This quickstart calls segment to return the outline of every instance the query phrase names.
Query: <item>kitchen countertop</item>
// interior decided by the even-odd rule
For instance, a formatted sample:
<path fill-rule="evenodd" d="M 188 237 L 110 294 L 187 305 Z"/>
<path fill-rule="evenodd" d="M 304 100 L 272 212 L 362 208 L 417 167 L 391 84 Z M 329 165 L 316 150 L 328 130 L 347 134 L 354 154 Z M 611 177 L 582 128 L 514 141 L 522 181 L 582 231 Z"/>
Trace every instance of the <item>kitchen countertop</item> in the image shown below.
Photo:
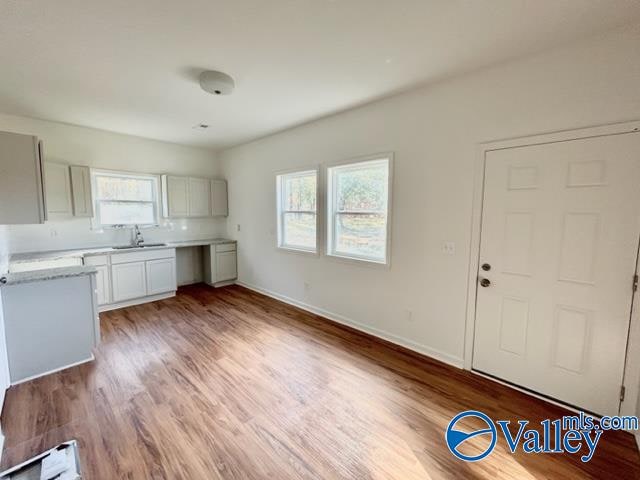
<path fill-rule="evenodd" d="M 77 257 L 80 258 L 85 256 L 100 255 L 118 253 L 124 253 L 138 250 L 134 248 L 130 249 L 117 249 L 111 246 L 99 247 L 81 249 L 60 250 L 56 251 L 29 252 L 13 254 L 10 258 L 10 263 L 15 263 L 45 260 L 53 260 L 63 258 Z M 166 244 L 161 246 L 145 247 L 143 251 L 167 248 L 175 248 L 201 246 L 215 244 L 237 243 L 236 241 L 222 238 L 217 238 L 213 239 L 193 240 L 184 241 L 166 242 Z"/>
<path fill-rule="evenodd" d="M 72 266 L 68 267 L 53 268 L 13 273 L 8 273 L 0 278 L 0 286 L 8 286 L 39 281 L 51 280 L 55 279 L 73 277 L 93 274 L 97 272 L 96 268 L 91 266 Z"/>

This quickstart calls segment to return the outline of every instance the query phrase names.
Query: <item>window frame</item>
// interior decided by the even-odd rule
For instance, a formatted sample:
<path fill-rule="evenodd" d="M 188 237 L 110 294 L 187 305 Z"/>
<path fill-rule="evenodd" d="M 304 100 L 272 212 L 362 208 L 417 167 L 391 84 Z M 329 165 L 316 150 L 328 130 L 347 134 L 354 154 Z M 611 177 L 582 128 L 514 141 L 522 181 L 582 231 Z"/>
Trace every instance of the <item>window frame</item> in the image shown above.
<path fill-rule="evenodd" d="M 157 227 L 160 225 L 159 220 L 159 215 L 161 210 L 160 199 L 160 176 L 155 174 L 104 169 L 90 168 L 90 172 L 92 195 L 94 207 L 94 215 L 92 218 L 92 228 L 97 230 L 110 229 L 120 229 L 131 228 L 136 224 L 102 224 L 100 216 L 100 210 L 99 205 L 101 200 L 98 198 L 96 176 L 107 176 L 123 178 L 135 178 L 139 179 L 152 180 L 152 189 L 153 199 L 149 201 L 123 200 L 116 200 L 116 202 L 129 203 L 152 204 L 153 208 L 153 223 L 138 224 L 139 227 L 144 228 Z"/>
<path fill-rule="evenodd" d="M 391 264 L 391 246 L 393 182 L 394 152 L 383 152 L 370 155 L 355 157 L 326 165 L 325 169 L 326 173 L 325 194 L 326 199 L 325 218 L 326 227 L 325 254 L 328 258 L 370 266 L 389 268 Z M 335 223 L 338 213 L 346 214 L 350 212 L 335 212 L 334 208 L 337 198 L 336 180 L 332 170 L 342 167 L 354 166 L 361 164 L 387 160 L 388 169 L 387 182 L 387 204 L 386 213 L 385 252 L 384 261 L 368 256 L 338 252 L 335 248 L 336 242 L 335 234 L 336 232 Z M 364 212 L 356 212 L 361 214 Z"/>
<path fill-rule="evenodd" d="M 315 256 L 319 256 L 321 252 L 322 237 L 321 226 L 321 214 L 323 210 L 321 204 L 321 172 L 319 166 L 314 166 L 310 167 L 303 167 L 285 170 L 276 172 L 276 248 L 281 251 Z M 283 210 L 284 203 L 283 194 L 284 194 L 283 181 L 286 177 L 302 176 L 313 172 L 316 176 L 316 205 L 315 212 L 303 210 Z M 284 214 L 292 213 L 315 214 L 316 234 L 315 248 L 307 248 L 285 244 L 284 241 Z"/>

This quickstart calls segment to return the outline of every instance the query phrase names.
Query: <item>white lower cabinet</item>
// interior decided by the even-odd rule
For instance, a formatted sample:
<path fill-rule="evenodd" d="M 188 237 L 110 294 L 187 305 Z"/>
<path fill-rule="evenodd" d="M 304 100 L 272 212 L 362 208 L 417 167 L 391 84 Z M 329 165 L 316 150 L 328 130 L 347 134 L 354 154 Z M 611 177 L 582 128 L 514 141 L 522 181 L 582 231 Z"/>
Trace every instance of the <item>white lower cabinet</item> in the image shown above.
<path fill-rule="evenodd" d="M 146 264 L 143 260 L 138 262 L 124 263 L 112 265 L 113 302 L 117 302 L 147 296 L 146 275 Z"/>
<path fill-rule="evenodd" d="M 220 244 L 213 244 L 204 250 L 204 274 L 206 283 L 213 286 L 227 285 L 237 278 L 237 246 L 235 242 Z"/>
<path fill-rule="evenodd" d="M 217 282 L 233 280 L 237 278 L 237 259 L 235 250 L 228 252 L 216 253 L 216 278 Z"/>
<path fill-rule="evenodd" d="M 177 282 L 176 277 L 175 258 L 168 258 L 164 259 L 151 260 L 146 262 L 147 294 L 152 295 L 168 292 L 176 289 Z"/>
<path fill-rule="evenodd" d="M 175 255 L 175 249 L 148 250 L 144 249 L 121 253 L 111 253 L 107 268 L 107 276 L 110 270 L 111 297 L 102 309 L 118 308 L 123 301 L 130 305 L 132 300 L 136 303 L 144 303 L 145 298 L 173 292 L 177 290 Z"/>
<path fill-rule="evenodd" d="M 97 298 L 97 302 L 99 306 L 101 306 L 110 303 L 110 283 L 110 274 L 108 265 L 100 265 L 95 267 L 97 271 L 96 282 Z"/>

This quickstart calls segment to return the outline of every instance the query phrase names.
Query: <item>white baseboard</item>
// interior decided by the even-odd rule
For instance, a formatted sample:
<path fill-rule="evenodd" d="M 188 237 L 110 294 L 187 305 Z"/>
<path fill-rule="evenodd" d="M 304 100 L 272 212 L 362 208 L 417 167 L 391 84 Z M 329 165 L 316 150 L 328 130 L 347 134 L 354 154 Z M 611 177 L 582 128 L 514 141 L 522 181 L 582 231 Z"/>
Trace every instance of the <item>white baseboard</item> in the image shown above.
<path fill-rule="evenodd" d="M 59 371 L 86 363 L 96 359 L 92 353 L 89 358 L 76 362 L 57 368 L 19 380 L 10 384 L 13 386 L 30 381 L 43 376 L 58 372 Z"/>
<path fill-rule="evenodd" d="M 326 318 L 340 324 L 350 327 L 362 332 L 387 341 L 415 352 L 442 362 L 457 368 L 463 368 L 463 361 L 462 359 L 430 347 L 420 344 L 399 336 L 364 324 L 335 313 L 299 301 L 279 293 L 240 281 L 236 281 L 237 284 L 246 288 L 297 307 L 309 312 Z"/>
<path fill-rule="evenodd" d="M 164 299 L 174 297 L 176 294 L 176 290 L 171 292 L 148 296 L 116 303 L 102 305 L 98 307 L 98 312 L 103 312 L 122 308 L 137 305 L 143 304 Z"/>

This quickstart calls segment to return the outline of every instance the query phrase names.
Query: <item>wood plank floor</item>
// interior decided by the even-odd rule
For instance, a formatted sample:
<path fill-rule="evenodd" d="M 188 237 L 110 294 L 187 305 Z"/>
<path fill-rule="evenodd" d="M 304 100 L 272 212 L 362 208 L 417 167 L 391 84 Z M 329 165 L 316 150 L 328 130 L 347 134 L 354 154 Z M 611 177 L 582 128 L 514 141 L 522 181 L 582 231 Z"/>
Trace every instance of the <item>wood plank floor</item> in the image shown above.
<path fill-rule="evenodd" d="M 175 298 L 101 314 L 103 341 L 96 353 L 96 361 L 11 388 L 1 418 L 6 440 L 1 466 L 5 468 L 62 441 L 77 438 L 86 479 L 327 479 L 429 479 L 640 478 L 640 460 L 631 434 L 605 432 L 592 461 L 583 465 L 576 455 L 543 455 L 509 454 L 502 439 L 491 456 L 477 463 L 465 463 L 452 457 L 444 442 L 444 429 L 453 416 L 463 410 L 475 408 L 495 419 L 528 419 L 536 423 L 545 418 L 560 418 L 566 411 L 469 373 L 412 354 L 274 300 L 236 286 L 215 290 L 201 285 L 183 288 Z"/>

